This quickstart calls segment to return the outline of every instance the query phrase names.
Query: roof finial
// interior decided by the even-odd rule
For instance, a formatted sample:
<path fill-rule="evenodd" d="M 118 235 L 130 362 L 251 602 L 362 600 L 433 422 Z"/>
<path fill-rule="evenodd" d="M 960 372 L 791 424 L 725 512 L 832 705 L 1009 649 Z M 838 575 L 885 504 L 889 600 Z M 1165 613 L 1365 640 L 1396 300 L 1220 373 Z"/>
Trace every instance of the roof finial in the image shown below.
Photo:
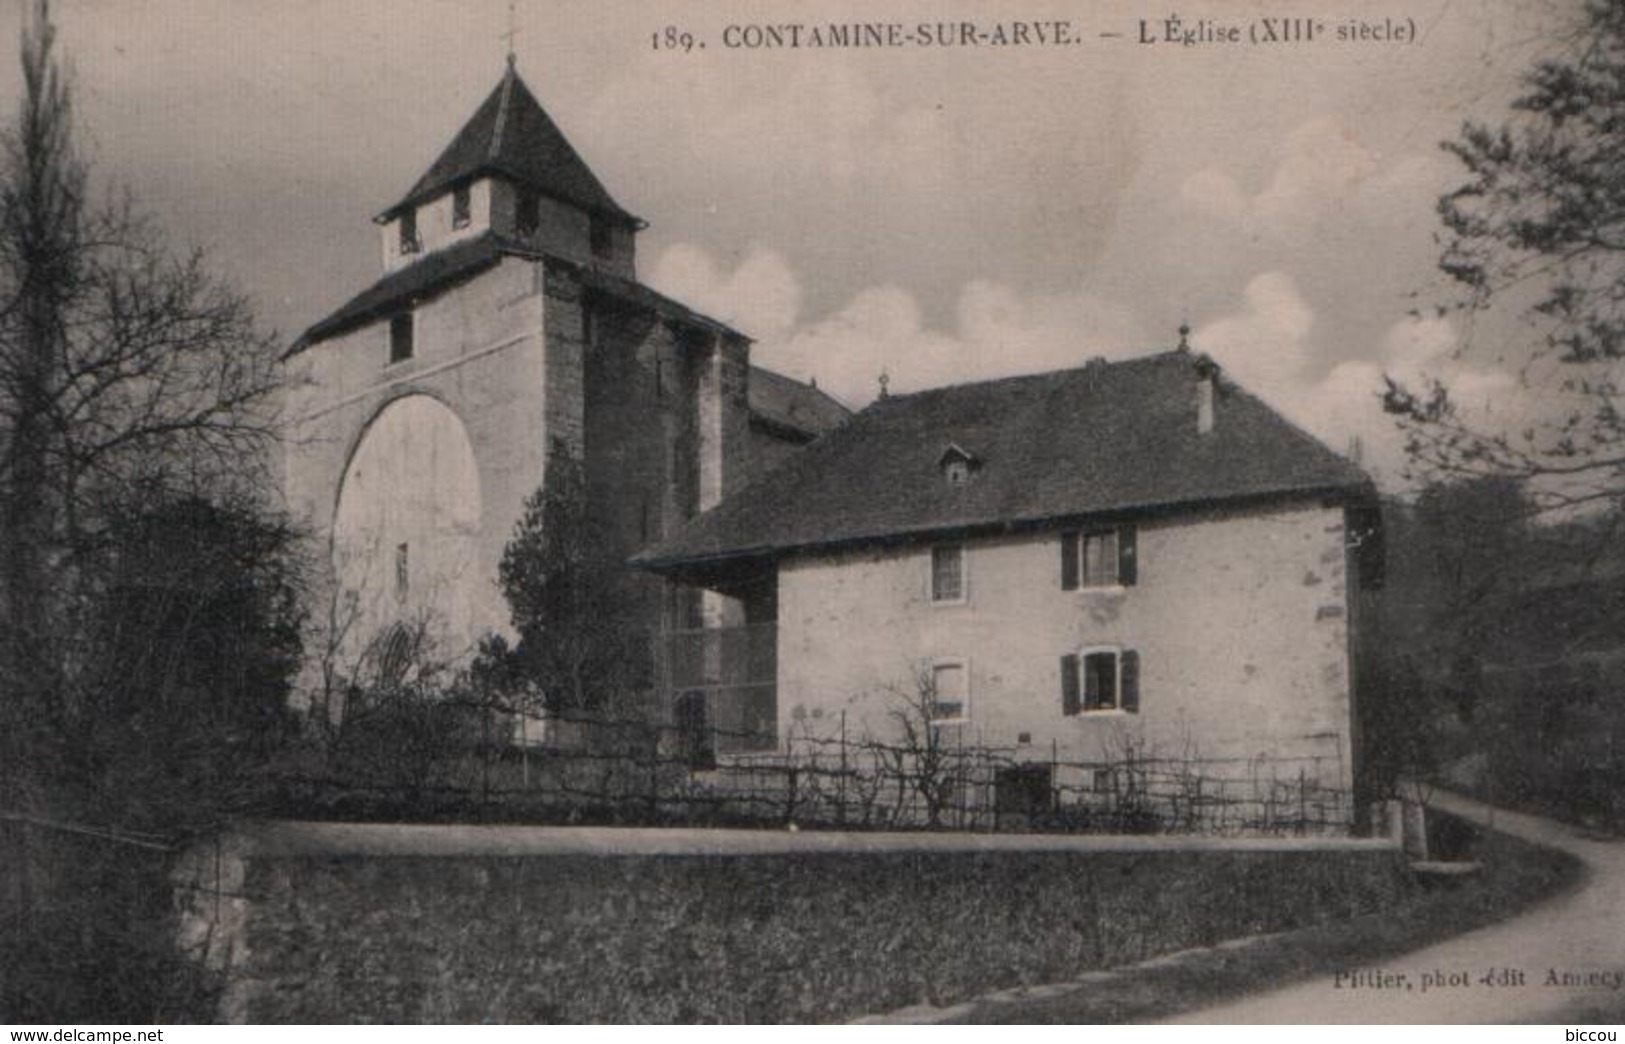
<path fill-rule="evenodd" d="M 509 68 L 513 69 L 516 65 L 515 38 L 520 31 L 517 26 L 516 5 L 516 0 L 510 0 L 508 7 L 509 18 L 508 23 L 508 29 L 506 33 L 500 34 L 500 38 L 506 40 L 507 44 L 506 62 Z"/>
<path fill-rule="evenodd" d="M 884 399 L 888 398 L 889 375 L 884 367 L 878 376 L 879 392 L 879 398 Z"/>
<path fill-rule="evenodd" d="M 1179 337 L 1178 350 L 1182 352 L 1188 352 L 1191 348 L 1188 340 L 1191 329 L 1188 322 L 1182 322 L 1178 329 Z"/>

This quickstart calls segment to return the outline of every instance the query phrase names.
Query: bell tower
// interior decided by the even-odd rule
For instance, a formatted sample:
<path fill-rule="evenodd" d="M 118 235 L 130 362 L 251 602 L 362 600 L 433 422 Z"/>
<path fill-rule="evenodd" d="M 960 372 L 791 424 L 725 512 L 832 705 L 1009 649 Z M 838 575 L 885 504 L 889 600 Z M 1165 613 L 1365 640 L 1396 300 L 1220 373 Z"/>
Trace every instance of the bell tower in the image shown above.
<path fill-rule="evenodd" d="M 510 58 L 500 80 L 410 190 L 376 217 L 384 273 L 304 334 L 288 351 L 290 437 L 283 482 L 290 507 L 312 532 L 327 537 L 336 609 L 348 660 L 414 622 L 447 658 L 508 627 L 509 613 L 496 582 L 503 552 L 529 496 L 548 483 L 554 461 L 580 463 L 592 516 L 614 555 L 625 560 L 742 485 L 755 467 L 767 467 L 845 417 L 845 410 L 798 383 L 768 374 L 755 395 L 748 337 L 635 280 L 636 235 L 646 225 L 616 202 L 538 102 Z M 648 574 L 628 571 L 633 629 L 654 635 L 689 597 Z"/>
<path fill-rule="evenodd" d="M 436 160 L 399 201 L 374 218 L 381 230 L 381 250 L 385 270 L 395 271 L 447 247 L 490 233 L 517 248 L 533 250 L 626 278 L 635 279 L 635 234 L 647 225 L 616 202 L 544 110 L 519 74 L 511 54 L 503 78 Z"/>

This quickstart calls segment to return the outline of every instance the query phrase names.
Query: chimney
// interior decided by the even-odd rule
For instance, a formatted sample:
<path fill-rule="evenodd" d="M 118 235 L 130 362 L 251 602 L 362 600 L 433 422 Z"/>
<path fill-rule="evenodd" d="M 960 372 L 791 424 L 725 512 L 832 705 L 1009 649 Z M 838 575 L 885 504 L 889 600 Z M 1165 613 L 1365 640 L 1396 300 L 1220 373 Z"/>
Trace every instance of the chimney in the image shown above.
<path fill-rule="evenodd" d="M 1197 358 L 1195 370 L 1197 375 L 1196 395 L 1197 429 L 1199 434 L 1205 435 L 1213 432 L 1215 421 L 1215 406 L 1216 388 L 1219 366 L 1206 356 L 1202 355 Z"/>

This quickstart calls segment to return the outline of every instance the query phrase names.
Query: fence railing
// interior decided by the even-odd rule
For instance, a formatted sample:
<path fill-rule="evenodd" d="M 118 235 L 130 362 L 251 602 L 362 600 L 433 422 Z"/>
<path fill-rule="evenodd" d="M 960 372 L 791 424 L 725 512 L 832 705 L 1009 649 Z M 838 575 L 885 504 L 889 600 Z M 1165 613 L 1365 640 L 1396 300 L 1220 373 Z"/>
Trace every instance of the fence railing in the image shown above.
<path fill-rule="evenodd" d="M 1288 757 L 1229 758 L 1166 753 L 1128 740 L 1094 758 L 1067 757 L 1059 749 L 1003 748 L 963 742 L 950 730 L 927 730 L 928 742 L 915 744 L 794 734 L 782 743 L 770 743 L 769 694 L 760 693 L 751 718 L 750 685 L 727 690 L 739 715 L 731 720 L 708 703 L 705 726 L 577 716 L 561 719 L 555 745 L 524 748 L 503 742 L 452 749 L 420 748 L 416 758 L 403 760 L 398 744 L 369 759 L 364 751 L 334 749 L 279 776 L 290 814 L 385 815 L 518 821 L 821 827 L 844 829 L 921 829 L 1243 834 L 1345 833 L 1353 821 L 1352 795 L 1346 787 L 1339 735 L 1298 737 L 1294 747 L 1311 752 Z"/>
<path fill-rule="evenodd" d="M 678 732 L 688 756 L 697 763 L 722 755 L 773 750 L 777 745 L 776 669 L 776 626 L 765 624 L 668 631 L 659 636 L 655 648 L 666 718 Z"/>

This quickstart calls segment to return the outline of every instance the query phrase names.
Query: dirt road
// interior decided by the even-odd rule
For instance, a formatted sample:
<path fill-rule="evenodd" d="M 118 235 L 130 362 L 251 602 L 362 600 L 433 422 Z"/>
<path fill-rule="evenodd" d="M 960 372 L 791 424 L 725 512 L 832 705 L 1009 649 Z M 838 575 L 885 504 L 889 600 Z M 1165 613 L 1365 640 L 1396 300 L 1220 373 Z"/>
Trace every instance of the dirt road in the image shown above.
<path fill-rule="evenodd" d="M 1536 817 L 1502 811 L 1456 796 L 1435 791 L 1429 804 L 1517 837 L 1572 853 L 1586 864 L 1587 878 L 1579 887 L 1510 919 L 1409 954 L 1342 970 L 1339 974 L 1185 1013 L 1171 1023 L 1460 1023 L 1559 1022 L 1625 1010 L 1625 844 L 1586 839 L 1575 828 Z"/>

